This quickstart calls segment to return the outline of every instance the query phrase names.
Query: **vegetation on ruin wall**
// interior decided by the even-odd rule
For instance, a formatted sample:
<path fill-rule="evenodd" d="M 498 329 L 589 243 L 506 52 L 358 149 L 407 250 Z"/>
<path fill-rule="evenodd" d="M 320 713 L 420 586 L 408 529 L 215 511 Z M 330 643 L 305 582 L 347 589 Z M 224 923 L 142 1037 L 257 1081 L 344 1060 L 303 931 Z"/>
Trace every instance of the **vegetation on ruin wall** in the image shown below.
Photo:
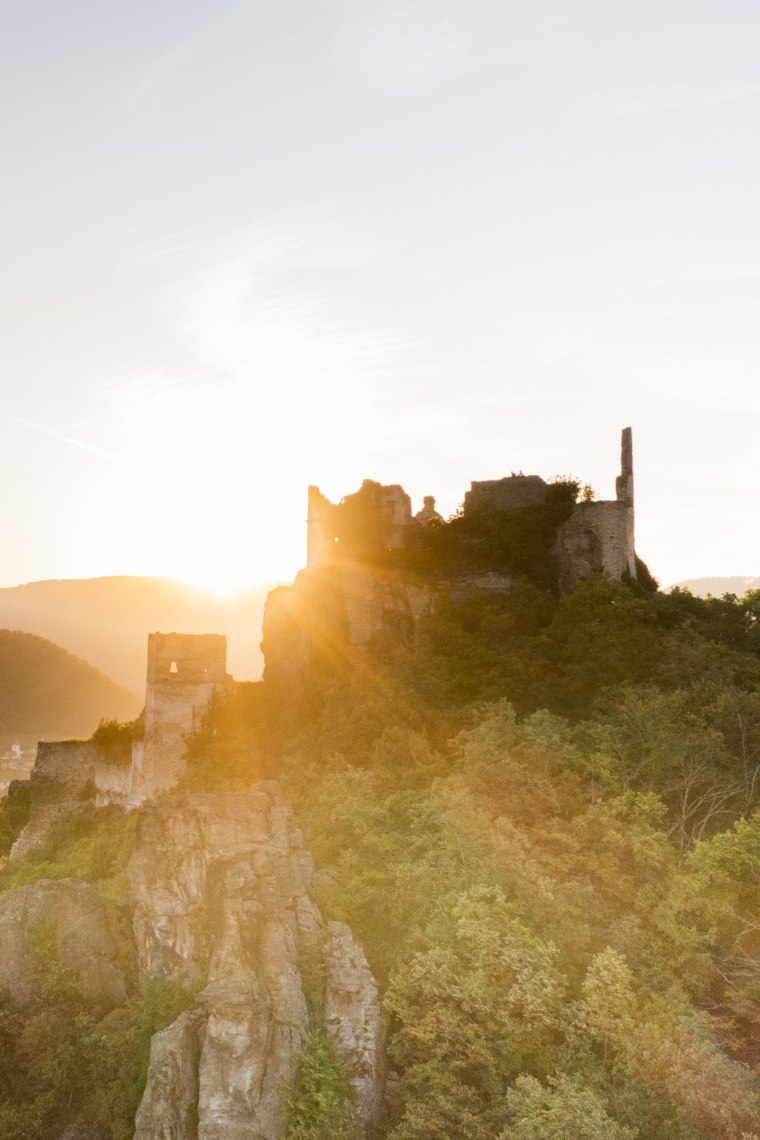
<path fill-rule="evenodd" d="M 99 747 L 105 764 L 117 767 L 127 767 L 131 764 L 132 756 L 132 746 L 135 741 L 143 738 L 144 734 L 144 713 L 133 721 L 123 722 L 113 719 L 102 719 L 90 739 Z"/>
<path fill-rule="evenodd" d="M 0 858 L 8 855 L 13 844 L 29 820 L 31 798 L 30 793 L 30 784 L 28 780 L 13 780 L 10 785 L 6 798 L 0 804 Z"/>
<path fill-rule="evenodd" d="M 543 588 L 553 588 L 557 582 L 558 566 L 552 554 L 557 528 L 570 517 L 580 490 L 579 481 L 572 479 L 559 479 L 548 486 L 546 503 L 510 510 L 483 509 L 466 513 L 460 511 L 447 521 L 435 520 L 428 526 L 410 527 L 405 549 L 390 551 L 384 546 L 377 485 L 369 483 L 335 507 L 333 519 L 339 550 L 373 566 L 390 566 L 423 576 L 495 571 L 523 575 Z"/>
<path fill-rule="evenodd" d="M 398 566 L 422 575 L 438 574 L 443 575 L 495 571 L 523 576 L 542 589 L 552 589 L 557 585 L 559 566 L 552 552 L 558 527 L 570 517 L 581 487 L 576 480 L 558 480 L 548 485 L 546 503 L 509 510 L 484 509 L 459 512 L 447 521 L 434 521 L 427 526 L 411 528 L 406 550 L 397 553 L 394 560 Z"/>

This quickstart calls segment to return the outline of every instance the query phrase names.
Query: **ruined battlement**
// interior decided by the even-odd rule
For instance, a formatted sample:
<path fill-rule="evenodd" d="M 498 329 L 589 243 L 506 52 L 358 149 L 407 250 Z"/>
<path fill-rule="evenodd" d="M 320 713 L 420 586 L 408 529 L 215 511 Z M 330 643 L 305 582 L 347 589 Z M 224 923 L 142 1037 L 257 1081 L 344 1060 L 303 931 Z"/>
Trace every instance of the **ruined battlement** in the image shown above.
<path fill-rule="evenodd" d="M 485 510 L 510 510 L 542 504 L 546 502 L 548 485 L 540 476 L 519 474 L 506 477 L 496 480 L 472 482 L 470 490 L 465 493 L 463 509 L 465 514 Z"/>
<path fill-rule="evenodd" d="M 406 530 L 413 525 L 411 499 L 400 485 L 382 485 L 367 478 L 358 492 L 344 497 L 338 504 L 333 504 L 314 486 L 310 486 L 308 492 L 307 537 L 307 563 L 309 567 L 333 565 L 337 559 L 343 559 L 346 555 L 362 558 L 374 550 L 385 549 L 391 550 L 404 548 Z"/>
<path fill-rule="evenodd" d="M 175 633 L 152 633 L 148 639 L 147 678 L 148 690 L 162 684 L 171 685 L 175 690 L 190 685 L 218 684 L 223 682 L 226 675 L 226 639 L 223 635 L 213 634 L 192 635 Z"/>

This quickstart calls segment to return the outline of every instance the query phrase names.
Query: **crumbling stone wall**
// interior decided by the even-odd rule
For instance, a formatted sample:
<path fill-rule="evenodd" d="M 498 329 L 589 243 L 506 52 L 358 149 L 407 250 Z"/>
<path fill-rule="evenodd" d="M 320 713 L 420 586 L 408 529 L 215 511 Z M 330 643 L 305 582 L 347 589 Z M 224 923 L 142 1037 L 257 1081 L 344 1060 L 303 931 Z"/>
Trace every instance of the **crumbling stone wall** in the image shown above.
<path fill-rule="evenodd" d="M 14 844 L 9 855 L 11 861 L 23 855 L 32 848 L 38 845 L 53 823 L 95 802 L 96 792 L 95 778 L 98 767 L 102 762 L 102 754 L 97 745 L 90 741 L 71 740 L 59 742 L 39 742 L 30 782 L 30 815 L 28 823 Z"/>
<path fill-rule="evenodd" d="M 175 785 L 183 773 L 187 737 L 200 723 L 215 692 L 224 690 L 231 682 L 226 673 L 226 637 L 217 635 L 149 634 L 144 738 L 133 742 L 131 765 L 109 765 L 100 747 L 93 741 L 40 742 L 30 782 L 30 819 L 8 856 L 13 860 L 40 843 L 54 821 L 92 804 L 98 807 L 114 804 L 130 808 Z"/>
<path fill-rule="evenodd" d="M 559 530 L 555 549 L 560 565 L 560 592 L 566 593 L 573 589 L 579 581 L 601 570 L 619 581 L 626 572 L 634 578 L 636 573 L 632 526 L 632 512 L 625 504 L 614 501 L 598 501 L 577 504 L 571 517 Z"/>
<path fill-rule="evenodd" d="M 509 510 L 544 504 L 547 496 L 547 484 L 540 476 L 519 474 L 506 477 L 496 480 L 472 482 L 470 490 L 464 496 L 464 514 L 484 510 Z"/>
<path fill-rule="evenodd" d="M 334 565 L 349 559 L 404 547 L 406 529 L 413 524 L 410 498 L 400 485 L 384 485 L 365 479 L 359 491 L 345 497 L 337 504 L 333 504 L 315 487 L 309 486 L 307 524 L 307 565 L 312 568 Z"/>
<path fill-rule="evenodd" d="M 414 520 L 419 523 L 426 526 L 435 521 L 439 523 L 443 521 L 442 517 L 436 509 L 435 503 L 436 503 L 435 497 L 431 496 L 424 496 L 422 509 L 414 515 Z"/>

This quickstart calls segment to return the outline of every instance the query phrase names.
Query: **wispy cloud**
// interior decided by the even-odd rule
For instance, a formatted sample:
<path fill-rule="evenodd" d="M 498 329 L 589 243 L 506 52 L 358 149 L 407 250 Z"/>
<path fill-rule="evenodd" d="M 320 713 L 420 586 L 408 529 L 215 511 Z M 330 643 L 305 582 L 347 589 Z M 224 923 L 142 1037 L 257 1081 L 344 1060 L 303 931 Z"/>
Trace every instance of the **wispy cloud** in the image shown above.
<path fill-rule="evenodd" d="M 663 85 L 612 92 L 604 92 L 573 100 L 564 109 L 565 117 L 573 119 L 589 119 L 598 120 L 624 118 L 656 113 L 700 110 L 760 97 L 760 81 L 719 88 L 708 89 L 675 85 Z"/>
<path fill-rule="evenodd" d="M 357 273 L 366 273 L 374 255 L 371 248 L 363 250 L 361 240 L 313 217 L 283 216 L 270 218 L 224 240 L 201 267 L 167 289 L 163 301 L 185 346 L 202 367 L 243 385 L 246 390 L 279 401 L 297 398 L 317 407 L 324 405 L 323 390 L 328 387 L 334 396 L 337 388 L 348 383 L 354 388 L 370 375 L 387 368 L 401 344 L 399 335 L 368 321 L 357 311 L 351 289 Z"/>
<path fill-rule="evenodd" d="M 202 426 L 238 439 L 240 423 L 248 434 L 252 423 L 269 454 L 279 439 L 293 449 L 323 447 L 349 451 L 367 433 L 377 439 L 382 423 L 394 414 L 394 404 L 407 404 L 409 390 L 398 391 L 398 364 L 411 338 L 370 308 L 357 283 L 366 286 L 385 254 L 381 241 L 311 210 L 286 212 L 222 233 L 169 233 L 165 243 L 146 234 L 137 263 L 131 257 L 131 238 L 127 243 L 125 270 L 150 278 L 158 317 L 178 347 L 175 362 L 118 378 L 99 392 L 107 411 L 124 419 L 174 423 L 176 430 L 190 435 Z"/>
<path fill-rule="evenodd" d="M 21 425 L 37 433 L 60 442 L 68 444 L 80 450 L 113 464 L 123 467 L 132 469 L 136 466 L 129 460 L 124 457 L 80 439 L 48 427 L 44 425 L 4 411 L 2 415 L 8 420 Z"/>

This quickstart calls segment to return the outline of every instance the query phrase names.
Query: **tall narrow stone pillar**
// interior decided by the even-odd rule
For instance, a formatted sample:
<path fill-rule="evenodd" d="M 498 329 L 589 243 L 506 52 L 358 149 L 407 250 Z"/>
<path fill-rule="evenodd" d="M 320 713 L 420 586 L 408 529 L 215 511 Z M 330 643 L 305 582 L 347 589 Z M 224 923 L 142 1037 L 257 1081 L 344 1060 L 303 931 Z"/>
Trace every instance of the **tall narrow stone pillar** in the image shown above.
<path fill-rule="evenodd" d="M 627 427 L 622 430 L 621 441 L 621 472 L 616 481 L 616 500 L 632 508 L 634 504 L 633 460 L 632 435 L 632 427 Z"/>

